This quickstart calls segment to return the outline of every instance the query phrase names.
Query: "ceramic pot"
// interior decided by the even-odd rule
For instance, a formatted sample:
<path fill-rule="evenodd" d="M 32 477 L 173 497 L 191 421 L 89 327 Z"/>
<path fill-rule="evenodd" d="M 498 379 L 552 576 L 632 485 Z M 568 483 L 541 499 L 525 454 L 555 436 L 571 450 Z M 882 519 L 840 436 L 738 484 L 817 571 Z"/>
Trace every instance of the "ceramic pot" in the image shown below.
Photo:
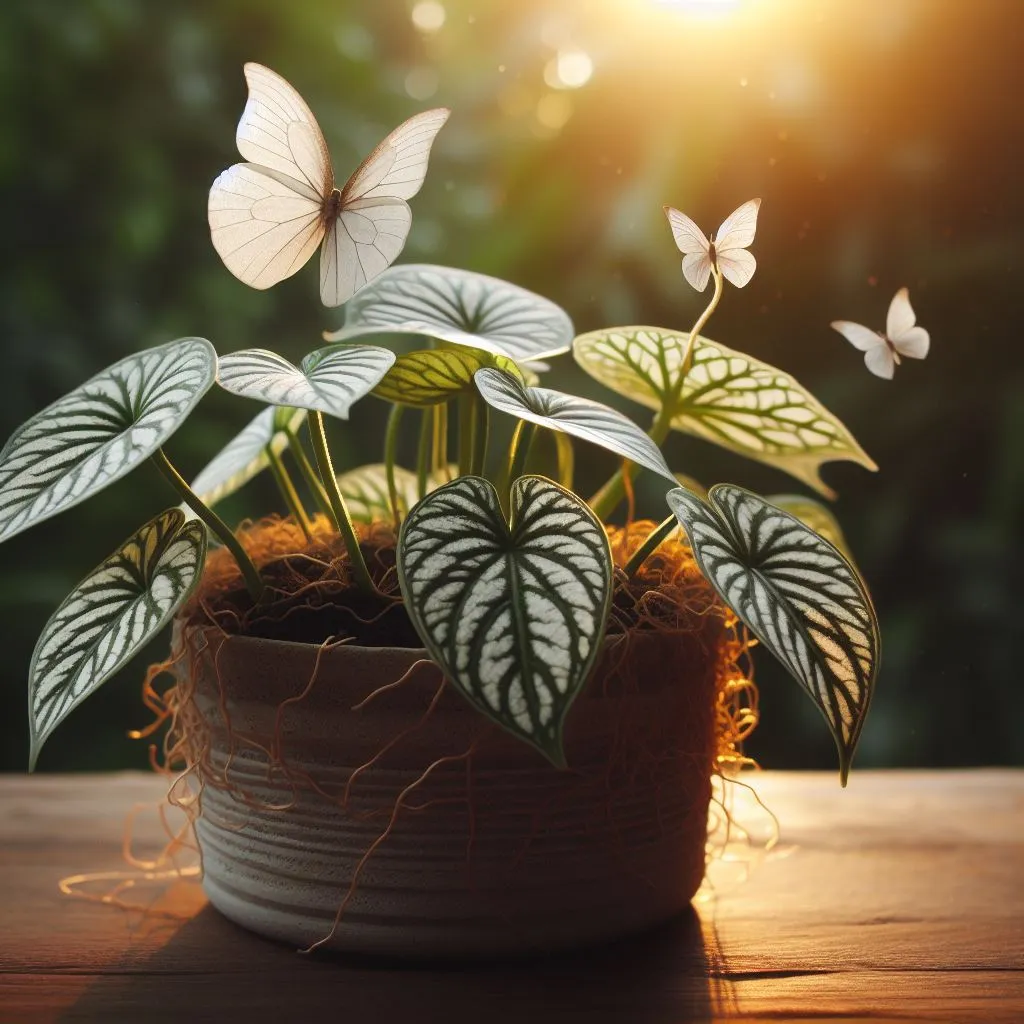
<path fill-rule="evenodd" d="M 267 936 L 305 948 L 323 939 L 333 949 L 414 957 L 485 957 L 540 952 L 608 940 L 658 924 L 686 908 L 702 880 L 715 738 L 714 711 L 723 626 L 717 616 L 709 616 L 691 632 L 643 633 L 607 639 L 595 672 L 569 712 L 564 740 L 569 769 L 559 772 L 531 748 L 489 723 L 444 681 L 423 650 L 338 646 L 320 651 L 313 645 L 220 635 L 209 629 L 178 628 L 176 642 L 185 646 L 178 685 L 186 713 L 179 716 L 202 786 L 196 832 L 202 855 L 205 889 L 213 905 L 232 921 Z"/>

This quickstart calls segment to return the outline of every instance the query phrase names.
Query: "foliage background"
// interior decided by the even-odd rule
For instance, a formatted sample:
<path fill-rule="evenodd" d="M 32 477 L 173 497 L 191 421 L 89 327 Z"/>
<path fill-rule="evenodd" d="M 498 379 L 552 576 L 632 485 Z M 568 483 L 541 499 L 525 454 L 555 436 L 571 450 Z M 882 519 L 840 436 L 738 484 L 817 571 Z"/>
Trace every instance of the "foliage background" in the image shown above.
<path fill-rule="evenodd" d="M 298 358 L 341 318 L 318 304 L 316 271 L 308 270 L 270 292 L 249 291 L 224 269 L 209 243 L 205 209 L 208 184 L 235 156 L 232 133 L 245 98 L 241 64 L 256 59 L 286 75 L 316 110 L 342 176 L 400 119 L 433 104 L 453 107 L 414 211 L 414 228 L 403 259 L 463 266 L 508 278 L 562 303 L 581 331 L 630 321 L 688 328 L 702 305 L 684 283 L 660 205 L 671 202 L 710 228 L 747 197 L 763 196 L 755 279 L 742 293 L 730 288 L 708 334 L 788 369 L 843 418 L 883 469 L 878 476 L 838 463 L 825 472 L 841 495 L 838 511 L 877 601 L 884 634 L 884 666 L 858 761 L 861 766 L 1022 763 L 1024 738 L 1015 709 L 1024 570 L 1024 377 L 1019 334 L 1022 258 L 1022 10 L 1018 0 L 941 3 L 924 0 L 747 0 L 735 6 L 651 0 L 445 0 L 445 23 L 435 32 L 417 30 L 405 1 L 200 0 L 158 4 L 135 0 L 9 0 L 0 7 L 0 191 L 3 232 L 0 325 L 5 391 L 0 427 L 4 436 L 36 410 L 126 353 L 185 334 L 204 334 L 222 351 L 262 344 Z M 145 468 L 103 495 L 0 548 L 0 609 L 5 647 L 0 669 L 0 768 L 22 769 L 27 753 L 25 679 L 34 638 L 69 588 L 148 516 L 174 500 Z M 144 765 L 147 752 L 125 732 L 147 721 L 137 697 L 143 658 L 78 711 L 43 752 L 42 769 L 91 769 Z M 750 751 L 771 767 L 832 767 L 831 742 L 810 702 L 763 657 L 758 664 L 765 718 Z M 905 284 L 934 343 L 927 362 L 901 367 L 892 383 L 875 379 L 827 323 L 845 317 L 881 327 L 891 294 Z M 169 449 L 186 473 L 196 471 L 255 411 L 225 395 L 212 393 Z M 731 480 L 768 492 L 794 489 L 780 474 L 676 435 L 667 446 L 670 463 L 704 481 Z M 367 401 L 335 439 L 341 465 L 376 459 L 384 407 Z M 594 73 L 580 89 L 551 89 L 553 57 L 574 48 L 590 55 Z M 271 508 L 274 495 L 258 482 L 228 512 L 235 517 Z M 611 468 L 602 456 L 580 452 L 584 491 Z M 610 396 L 566 364 L 564 386 L 608 401 Z M 652 489 L 642 496 L 649 514 L 662 516 Z"/>

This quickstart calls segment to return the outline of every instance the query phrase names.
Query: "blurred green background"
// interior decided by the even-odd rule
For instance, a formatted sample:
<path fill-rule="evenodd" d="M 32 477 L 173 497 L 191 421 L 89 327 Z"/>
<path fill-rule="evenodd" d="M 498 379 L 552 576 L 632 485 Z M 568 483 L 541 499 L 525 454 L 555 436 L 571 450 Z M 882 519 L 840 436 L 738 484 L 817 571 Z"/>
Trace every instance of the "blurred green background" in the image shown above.
<path fill-rule="evenodd" d="M 1024 376 L 1019 325 L 1024 257 L 1022 6 L 1019 0 L 738 0 L 329 1 L 211 0 L 158 4 L 135 0 L 9 0 L 0 7 L 0 186 L 2 249 L 3 436 L 42 406 L 128 352 L 186 334 L 209 336 L 221 352 L 260 344 L 299 358 L 342 318 L 320 305 L 313 267 L 268 292 L 251 291 L 228 274 L 209 243 L 205 195 L 216 173 L 235 161 L 234 128 L 244 103 L 243 61 L 264 62 L 294 83 L 317 114 L 341 177 L 398 121 L 427 106 L 449 105 L 453 116 L 439 137 L 403 260 L 442 263 L 492 273 L 536 290 L 565 306 L 580 331 L 633 322 L 688 328 L 702 302 L 683 282 L 661 204 L 680 206 L 710 231 L 742 200 L 762 196 L 755 279 L 742 292 L 729 288 L 707 334 L 789 370 L 847 423 L 882 471 L 835 463 L 824 474 L 841 495 L 837 510 L 875 597 L 883 627 L 884 663 L 858 758 L 859 766 L 1024 763 L 1024 730 L 1015 715 L 1019 634 L 1024 620 Z M 145 467 L 102 495 L 0 548 L 0 601 L 5 646 L 0 668 L 0 768 L 20 771 L 27 761 L 26 675 L 34 640 L 50 613 L 77 580 L 149 516 L 176 500 Z M 138 700 L 144 657 L 78 710 L 50 741 L 39 763 L 44 770 L 142 766 L 147 750 L 125 733 L 149 720 Z M 832 743 L 811 702 L 764 656 L 758 662 L 764 720 L 749 750 L 769 767 L 833 767 Z M 930 357 L 879 381 L 828 324 L 838 317 L 882 327 L 890 297 L 903 284 L 933 339 Z M 168 449 L 191 475 L 256 412 L 251 404 L 212 392 Z M 768 493 L 799 488 L 774 471 L 676 434 L 666 448 L 671 465 L 706 482 L 732 480 Z M 340 466 L 378 458 L 384 406 L 366 401 L 334 436 Z M 225 507 L 232 520 L 278 507 L 264 480 Z M 613 467 L 602 455 L 577 449 L 584 493 Z M 563 358 L 559 387 L 611 400 Z M 651 487 L 641 491 L 641 512 L 663 516 Z"/>

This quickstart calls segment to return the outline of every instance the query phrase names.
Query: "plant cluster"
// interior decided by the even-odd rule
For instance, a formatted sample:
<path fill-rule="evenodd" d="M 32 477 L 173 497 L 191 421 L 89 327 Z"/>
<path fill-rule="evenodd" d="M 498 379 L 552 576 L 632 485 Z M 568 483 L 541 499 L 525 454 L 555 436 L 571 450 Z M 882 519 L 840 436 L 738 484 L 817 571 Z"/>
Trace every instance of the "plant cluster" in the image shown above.
<path fill-rule="evenodd" d="M 762 497 L 729 483 L 705 489 L 688 478 L 677 479 L 658 447 L 673 429 L 775 466 L 826 496 L 819 467 L 843 458 L 876 468 L 842 423 L 789 374 L 701 334 L 729 282 L 741 288 L 751 277 L 758 202 L 745 203 L 710 240 L 679 211 L 667 210 L 687 280 L 700 290 L 713 282 L 713 298 L 690 331 L 644 326 L 614 327 L 575 336 L 569 316 L 552 302 L 512 284 L 466 270 L 424 265 L 393 266 L 412 222 L 407 202 L 422 185 L 431 145 L 448 111 L 427 111 L 395 129 L 339 190 L 316 120 L 293 88 L 268 69 L 246 65 L 250 94 L 236 140 L 245 160 L 221 174 L 210 192 L 210 221 L 214 244 L 232 273 L 256 287 L 267 287 L 297 271 L 320 245 L 322 298 L 328 306 L 345 302 L 345 325 L 296 365 L 271 350 L 252 349 L 219 356 L 207 340 L 189 337 L 129 356 L 92 378 L 17 429 L 0 454 L 0 541 L 83 501 L 148 460 L 155 464 L 182 501 L 144 524 L 75 588 L 43 629 L 28 672 L 32 760 L 63 718 L 116 671 L 177 612 L 199 581 L 211 535 L 235 557 L 254 605 L 274 599 L 241 541 L 213 508 L 264 469 L 272 473 L 295 521 L 312 537 L 312 502 L 342 537 L 356 589 L 375 592 L 352 517 L 393 523 L 397 531 L 396 567 L 404 605 L 420 639 L 453 686 L 484 714 L 562 766 L 562 723 L 601 650 L 617 571 L 630 578 L 673 529 L 685 530 L 698 565 L 720 597 L 784 666 L 820 708 L 837 743 L 844 784 L 871 697 L 879 660 L 879 633 L 872 604 L 829 509 L 809 497 Z M 213 384 L 264 407 L 190 484 L 175 469 L 163 447 Z M 605 524 L 642 470 L 664 480 L 669 515 L 623 565 L 614 567 Z M 347 420 L 354 404 L 368 395 L 391 405 L 380 462 L 337 475 L 327 439 L 324 417 Z M 570 351 L 578 366 L 615 393 L 654 411 L 647 432 L 614 408 L 542 385 L 549 361 Z M 573 492 L 573 440 L 599 446 L 621 459 L 621 468 L 587 501 Z M 418 416 L 419 444 L 415 468 L 396 465 L 400 428 Z M 535 451 L 549 437 L 557 454 L 557 480 L 529 471 Z M 509 445 L 498 451 L 489 428 L 499 414 L 516 421 Z M 421 346 L 398 354 L 383 343 L 399 334 L 418 339 Z"/>

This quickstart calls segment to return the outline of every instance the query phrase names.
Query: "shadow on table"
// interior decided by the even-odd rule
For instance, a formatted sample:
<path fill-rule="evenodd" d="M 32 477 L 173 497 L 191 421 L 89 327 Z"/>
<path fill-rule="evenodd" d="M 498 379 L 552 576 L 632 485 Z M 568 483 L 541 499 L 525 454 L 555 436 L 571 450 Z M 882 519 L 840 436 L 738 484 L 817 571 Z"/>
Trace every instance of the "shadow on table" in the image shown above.
<path fill-rule="evenodd" d="M 575 953 L 513 963 L 468 965 L 403 963 L 355 957 L 307 957 L 241 930 L 207 906 L 175 929 L 161 949 L 95 981 L 63 1016 L 64 1020 L 207 1020 L 232 1021 L 340 1019 L 347 1024 L 425 1022 L 444 1024 L 541 1024 L 577 1021 L 589 1024 L 652 1024 L 711 1021 L 721 1001 L 713 996 L 711 975 L 717 973 L 705 948 L 700 919 L 692 909 L 663 927 L 628 940 Z"/>

